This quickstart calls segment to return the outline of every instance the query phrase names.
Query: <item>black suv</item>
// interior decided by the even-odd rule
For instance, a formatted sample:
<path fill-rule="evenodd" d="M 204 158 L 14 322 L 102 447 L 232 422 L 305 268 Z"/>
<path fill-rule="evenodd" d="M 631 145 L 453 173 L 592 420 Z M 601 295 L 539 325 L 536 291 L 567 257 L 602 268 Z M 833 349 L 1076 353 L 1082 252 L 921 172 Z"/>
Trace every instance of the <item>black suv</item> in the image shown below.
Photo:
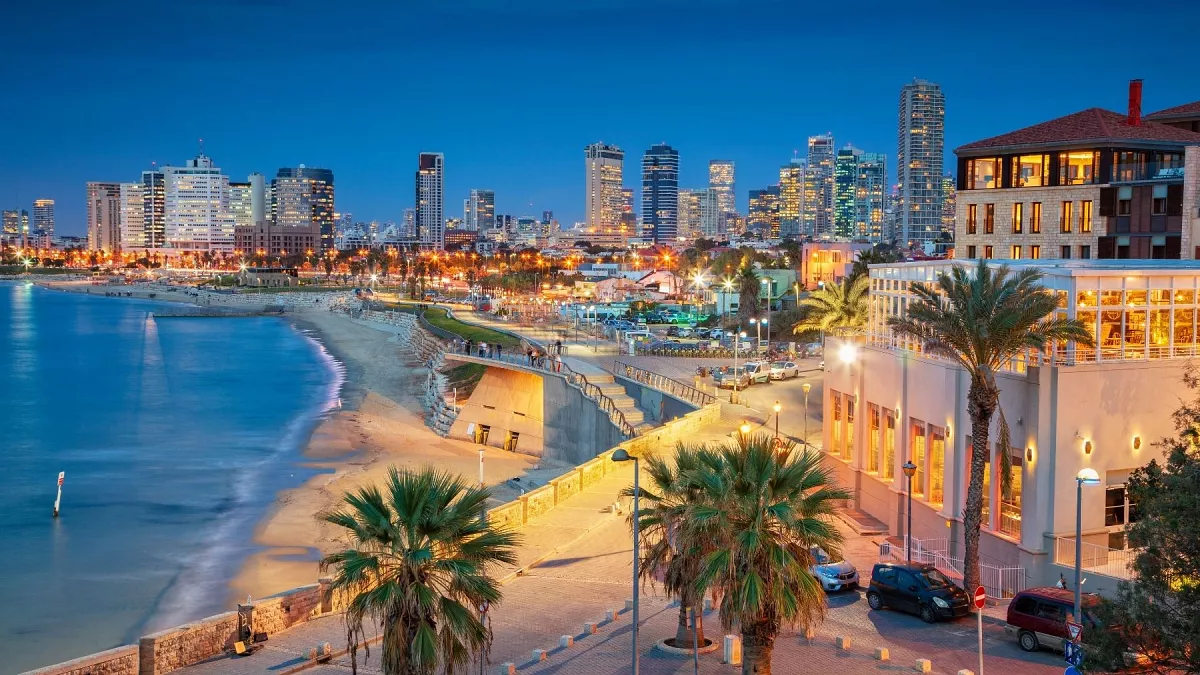
<path fill-rule="evenodd" d="M 970 602 L 966 592 L 952 582 L 931 564 L 903 564 L 881 563 L 874 566 L 867 594 L 868 604 L 874 611 L 888 607 L 915 614 L 930 624 L 940 618 L 957 618 L 969 614 Z"/>

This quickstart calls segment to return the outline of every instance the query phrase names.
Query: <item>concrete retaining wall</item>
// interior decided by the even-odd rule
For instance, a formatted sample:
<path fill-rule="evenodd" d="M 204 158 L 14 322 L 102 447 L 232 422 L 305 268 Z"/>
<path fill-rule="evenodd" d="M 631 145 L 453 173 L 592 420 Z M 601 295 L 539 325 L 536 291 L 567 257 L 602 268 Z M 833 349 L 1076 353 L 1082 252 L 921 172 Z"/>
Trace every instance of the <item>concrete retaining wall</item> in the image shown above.
<path fill-rule="evenodd" d="M 139 675 L 139 645 L 126 645 L 102 652 L 54 665 L 27 672 L 23 675 Z"/>
<path fill-rule="evenodd" d="M 608 414 L 579 390 L 569 385 L 563 377 L 544 377 L 544 406 L 543 419 L 544 457 L 577 464 L 586 462 L 625 440 L 620 430 L 611 421 Z"/>
<path fill-rule="evenodd" d="M 490 426 L 487 446 L 503 447 L 511 431 L 519 434 L 516 452 L 542 457 L 544 453 L 544 414 L 553 405 L 544 403 L 544 381 L 560 378 L 546 378 L 529 373 L 497 367 L 488 367 L 471 395 L 464 403 L 449 432 L 451 438 L 474 441 L 468 430 L 472 424 Z"/>
<path fill-rule="evenodd" d="M 660 390 L 650 387 L 631 379 L 616 375 L 615 380 L 625 388 L 627 394 L 638 402 L 640 408 L 645 411 L 648 417 L 660 422 L 664 422 L 677 419 L 697 410 L 697 406 L 677 398 Z"/>

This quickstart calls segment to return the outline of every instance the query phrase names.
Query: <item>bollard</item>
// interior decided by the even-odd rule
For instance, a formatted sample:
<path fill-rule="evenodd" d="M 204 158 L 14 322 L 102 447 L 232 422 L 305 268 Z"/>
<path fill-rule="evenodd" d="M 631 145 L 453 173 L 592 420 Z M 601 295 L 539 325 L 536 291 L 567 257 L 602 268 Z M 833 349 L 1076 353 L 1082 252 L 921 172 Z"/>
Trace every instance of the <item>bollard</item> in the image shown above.
<path fill-rule="evenodd" d="M 605 617 L 605 621 L 610 622 L 614 622 L 618 615 L 618 610 L 610 609 L 606 610 Z"/>
<path fill-rule="evenodd" d="M 725 635 L 724 640 L 722 662 L 731 665 L 741 665 L 742 661 L 742 645 L 740 636 L 734 635 Z"/>
<path fill-rule="evenodd" d="M 974 672 L 968 669 L 960 669 L 957 673 L 956 675 L 975 675 Z"/>
<path fill-rule="evenodd" d="M 836 647 L 840 650 L 850 650 L 852 642 L 851 638 L 843 636 L 836 636 L 835 641 Z"/>
<path fill-rule="evenodd" d="M 807 642 L 811 644 L 815 639 L 815 629 L 808 627 L 805 632 L 805 638 Z"/>
<path fill-rule="evenodd" d="M 875 648 L 875 656 L 876 660 L 883 661 L 888 661 L 890 658 L 890 654 L 888 648 Z"/>
<path fill-rule="evenodd" d="M 502 663 L 499 671 L 500 675 L 516 675 L 517 672 L 515 664 L 511 663 Z"/>
<path fill-rule="evenodd" d="M 533 649 L 532 652 L 532 662 L 539 662 L 547 660 L 547 651 L 544 649 Z"/>
<path fill-rule="evenodd" d="M 570 635 L 564 635 L 560 637 L 559 644 L 559 648 L 568 648 L 574 645 L 574 637 Z"/>
<path fill-rule="evenodd" d="M 931 672 L 932 666 L 930 660 L 926 659 L 917 659 L 915 663 L 915 671 L 923 673 L 927 673 Z"/>
<path fill-rule="evenodd" d="M 635 602 L 631 599 L 625 599 L 624 610 L 625 612 L 632 611 Z"/>
<path fill-rule="evenodd" d="M 590 621 L 583 624 L 583 632 L 585 635 L 590 634 L 597 634 L 598 630 L 598 622 Z"/>
<path fill-rule="evenodd" d="M 706 597 L 703 601 L 703 612 L 709 612 L 713 610 L 712 602 L 712 598 Z"/>

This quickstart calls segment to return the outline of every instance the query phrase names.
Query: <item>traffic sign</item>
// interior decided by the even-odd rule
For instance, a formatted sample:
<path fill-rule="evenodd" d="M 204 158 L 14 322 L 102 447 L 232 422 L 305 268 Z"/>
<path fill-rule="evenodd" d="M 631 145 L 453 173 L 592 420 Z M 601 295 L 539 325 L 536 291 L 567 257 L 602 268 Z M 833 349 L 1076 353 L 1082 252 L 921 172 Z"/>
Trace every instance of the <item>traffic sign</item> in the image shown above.
<path fill-rule="evenodd" d="M 1073 666 L 1069 666 L 1064 670 L 1064 675 L 1081 675 L 1080 671 Z"/>
<path fill-rule="evenodd" d="M 1067 622 L 1067 627 L 1070 641 L 1073 642 L 1078 643 L 1080 639 L 1082 628 L 1082 624 L 1071 622 Z"/>
<path fill-rule="evenodd" d="M 1071 665 L 1077 667 L 1081 665 L 1083 660 L 1083 652 L 1081 647 L 1077 644 L 1069 642 L 1064 642 L 1064 660 Z"/>
<path fill-rule="evenodd" d="M 974 606 L 978 609 L 983 609 L 986 602 L 986 589 L 981 585 L 976 588 L 973 598 L 974 598 Z"/>

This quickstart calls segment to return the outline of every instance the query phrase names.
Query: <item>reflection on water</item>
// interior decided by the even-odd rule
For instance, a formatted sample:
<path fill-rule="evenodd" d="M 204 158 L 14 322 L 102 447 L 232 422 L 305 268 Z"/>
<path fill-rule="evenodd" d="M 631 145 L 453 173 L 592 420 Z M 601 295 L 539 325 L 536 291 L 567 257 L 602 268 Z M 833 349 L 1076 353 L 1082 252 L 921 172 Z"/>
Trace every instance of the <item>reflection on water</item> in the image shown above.
<path fill-rule="evenodd" d="M 311 473 L 294 465 L 298 448 L 335 397 L 341 377 L 318 345 L 278 319 L 149 319 L 154 303 L 50 292 L 22 284 L 0 284 L 0 316 L 8 317 L 8 330 L 0 330 L 0 352 L 8 355 L 8 368 L 0 368 L 0 409 L 5 411 L 5 435 L 0 450 L 5 489 L 0 490 L 0 530 L 13 545 L 4 553 L 11 606 L 22 610 L 0 614 L 0 643 L 19 646 L 7 654 L 5 668 L 18 672 L 129 642 L 153 627 L 174 624 L 227 610 L 227 581 L 251 549 L 248 538 L 277 492 L 305 480 Z M 60 519 L 51 518 L 58 471 L 66 471 Z"/>

